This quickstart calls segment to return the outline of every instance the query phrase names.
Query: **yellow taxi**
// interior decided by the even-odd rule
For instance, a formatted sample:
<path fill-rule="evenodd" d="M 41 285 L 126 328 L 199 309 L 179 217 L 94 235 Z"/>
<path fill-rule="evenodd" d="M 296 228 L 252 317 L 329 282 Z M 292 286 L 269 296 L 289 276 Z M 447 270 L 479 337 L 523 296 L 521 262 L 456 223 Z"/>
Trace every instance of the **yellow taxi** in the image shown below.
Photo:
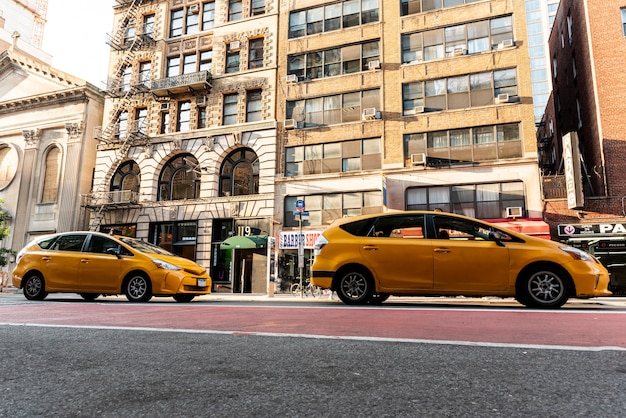
<path fill-rule="evenodd" d="M 535 308 L 560 308 L 570 297 L 587 298 L 608 296 L 609 273 L 595 257 L 581 250 L 555 242 L 518 233 L 472 218 L 450 213 L 422 211 L 409 212 L 393 212 L 345 218 L 336 221 L 321 234 L 315 245 L 311 277 L 312 285 L 334 290 L 345 304 L 381 303 L 391 295 L 406 296 L 442 295 L 449 296 L 489 296 L 512 297 L 525 306 Z"/>
<path fill-rule="evenodd" d="M 12 275 L 12 284 L 21 289 L 28 300 L 42 300 L 50 293 L 77 293 L 86 300 L 93 300 L 102 295 L 124 294 L 130 302 L 146 302 L 154 296 L 170 296 L 179 302 L 189 302 L 196 296 L 211 293 L 211 280 L 205 268 L 190 260 L 172 254 L 162 248 L 138 239 L 121 236 L 114 236 L 96 232 L 67 232 L 37 238 L 18 253 L 16 259 L 17 263 Z"/>

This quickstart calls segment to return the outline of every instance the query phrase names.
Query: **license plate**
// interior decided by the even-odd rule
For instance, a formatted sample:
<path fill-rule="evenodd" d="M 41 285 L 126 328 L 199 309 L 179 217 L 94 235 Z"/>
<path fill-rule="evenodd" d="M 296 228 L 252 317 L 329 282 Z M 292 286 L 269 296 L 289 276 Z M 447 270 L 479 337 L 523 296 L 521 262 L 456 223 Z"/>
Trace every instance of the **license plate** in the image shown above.
<path fill-rule="evenodd" d="M 197 279 L 197 286 L 200 287 L 206 287 L 206 279 Z"/>

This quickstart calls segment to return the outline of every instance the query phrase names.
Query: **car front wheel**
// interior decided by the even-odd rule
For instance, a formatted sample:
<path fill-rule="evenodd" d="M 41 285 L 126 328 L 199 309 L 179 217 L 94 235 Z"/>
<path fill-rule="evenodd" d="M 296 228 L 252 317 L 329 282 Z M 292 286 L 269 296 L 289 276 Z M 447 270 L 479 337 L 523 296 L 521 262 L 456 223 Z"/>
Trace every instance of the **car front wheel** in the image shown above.
<path fill-rule="evenodd" d="M 354 305 L 364 304 L 368 302 L 373 292 L 373 288 L 372 283 L 367 275 L 361 271 L 357 270 L 349 271 L 342 274 L 339 279 L 337 289 L 337 295 L 345 304 Z"/>
<path fill-rule="evenodd" d="M 568 301 L 568 287 L 567 282 L 562 273 L 557 270 L 547 269 L 532 272 L 528 275 L 521 290 L 521 294 L 516 299 L 528 307 L 535 308 L 557 308 L 562 306 Z"/>
<path fill-rule="evenodd" d="M 128 300 L 132 302 L 146 302 L 150 300 L 152 296 L 151 291 L 151 285 L 150 280 L 146 277 L 140 274 L 136 274 L 131 276 L 125 283 L 124 292 Z"/>
<path fill-rule="evenodd" d="M 45 291 L 45 282 L 43 277 L 39 274 L 33 274 L 28 277 L 25 281 L 23 288 L 24 296 L 29 300 L 42 300 L 48 295 Z"/>

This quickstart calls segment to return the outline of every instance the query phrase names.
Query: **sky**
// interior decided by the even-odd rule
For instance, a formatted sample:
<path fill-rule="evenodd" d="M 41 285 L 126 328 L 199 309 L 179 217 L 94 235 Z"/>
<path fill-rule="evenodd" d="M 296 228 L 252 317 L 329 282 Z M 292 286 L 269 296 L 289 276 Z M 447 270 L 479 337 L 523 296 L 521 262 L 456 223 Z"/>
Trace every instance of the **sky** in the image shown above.
<path fill-rule="evenodd" d="M 85 80 L 99 88 L 103 88 L 106 80 L 110 48 L 106 43 L 106 34 L 112 34 L 113 8 L 114 0 L 48 0 L 47 20 L 44 29 L 42 49 L 52 56 L 52 67 Z"/>

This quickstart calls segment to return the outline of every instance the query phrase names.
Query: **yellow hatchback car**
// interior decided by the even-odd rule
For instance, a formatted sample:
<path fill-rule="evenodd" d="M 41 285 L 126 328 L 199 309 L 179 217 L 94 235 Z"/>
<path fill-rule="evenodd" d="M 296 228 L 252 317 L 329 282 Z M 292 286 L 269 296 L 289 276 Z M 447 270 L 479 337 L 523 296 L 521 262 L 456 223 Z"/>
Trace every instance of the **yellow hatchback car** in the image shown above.
<path fill-rule="evenodd" d="M 68 232 L 36 238 L 17 254 L 17 264 L 12 276 L 12 282 L 15 287 L 23 289 L 25 297 L 30 300 L 42 300 L 50 293 L 77 293 L 86 300 L 93 300 L 101 295 L 111 295 L 124 294 L 130 302 L 146 302 L 154 296 L 172 296 L 177 302 L 189 302 L 196 296 L 211 293 L 211 280 L 205 268 L 188 259 L 176 256 L 159 247 L 138 239 L 121 236 L 115 236 L 94 232 Z"/>
<path fill-rule="evenodd" d="M 315 244 L 315 256 L 311 271 L 311 281 L 313 285 L 334 290 L 345 304 L 381 303 L 391 295 L 404 296 L 447 295 L 515 297 L 518 302 L 532 308 L 560 308 L 570 297 L 585 298 L 608 296 L 609 273 L 595 257 L 581 250 L 555 242 L 518 233 L 475 219 L 450 213 L 418 211 L 414 212 L 394 212 L 345 218 L 336 221 L 324 231 Z"/>

